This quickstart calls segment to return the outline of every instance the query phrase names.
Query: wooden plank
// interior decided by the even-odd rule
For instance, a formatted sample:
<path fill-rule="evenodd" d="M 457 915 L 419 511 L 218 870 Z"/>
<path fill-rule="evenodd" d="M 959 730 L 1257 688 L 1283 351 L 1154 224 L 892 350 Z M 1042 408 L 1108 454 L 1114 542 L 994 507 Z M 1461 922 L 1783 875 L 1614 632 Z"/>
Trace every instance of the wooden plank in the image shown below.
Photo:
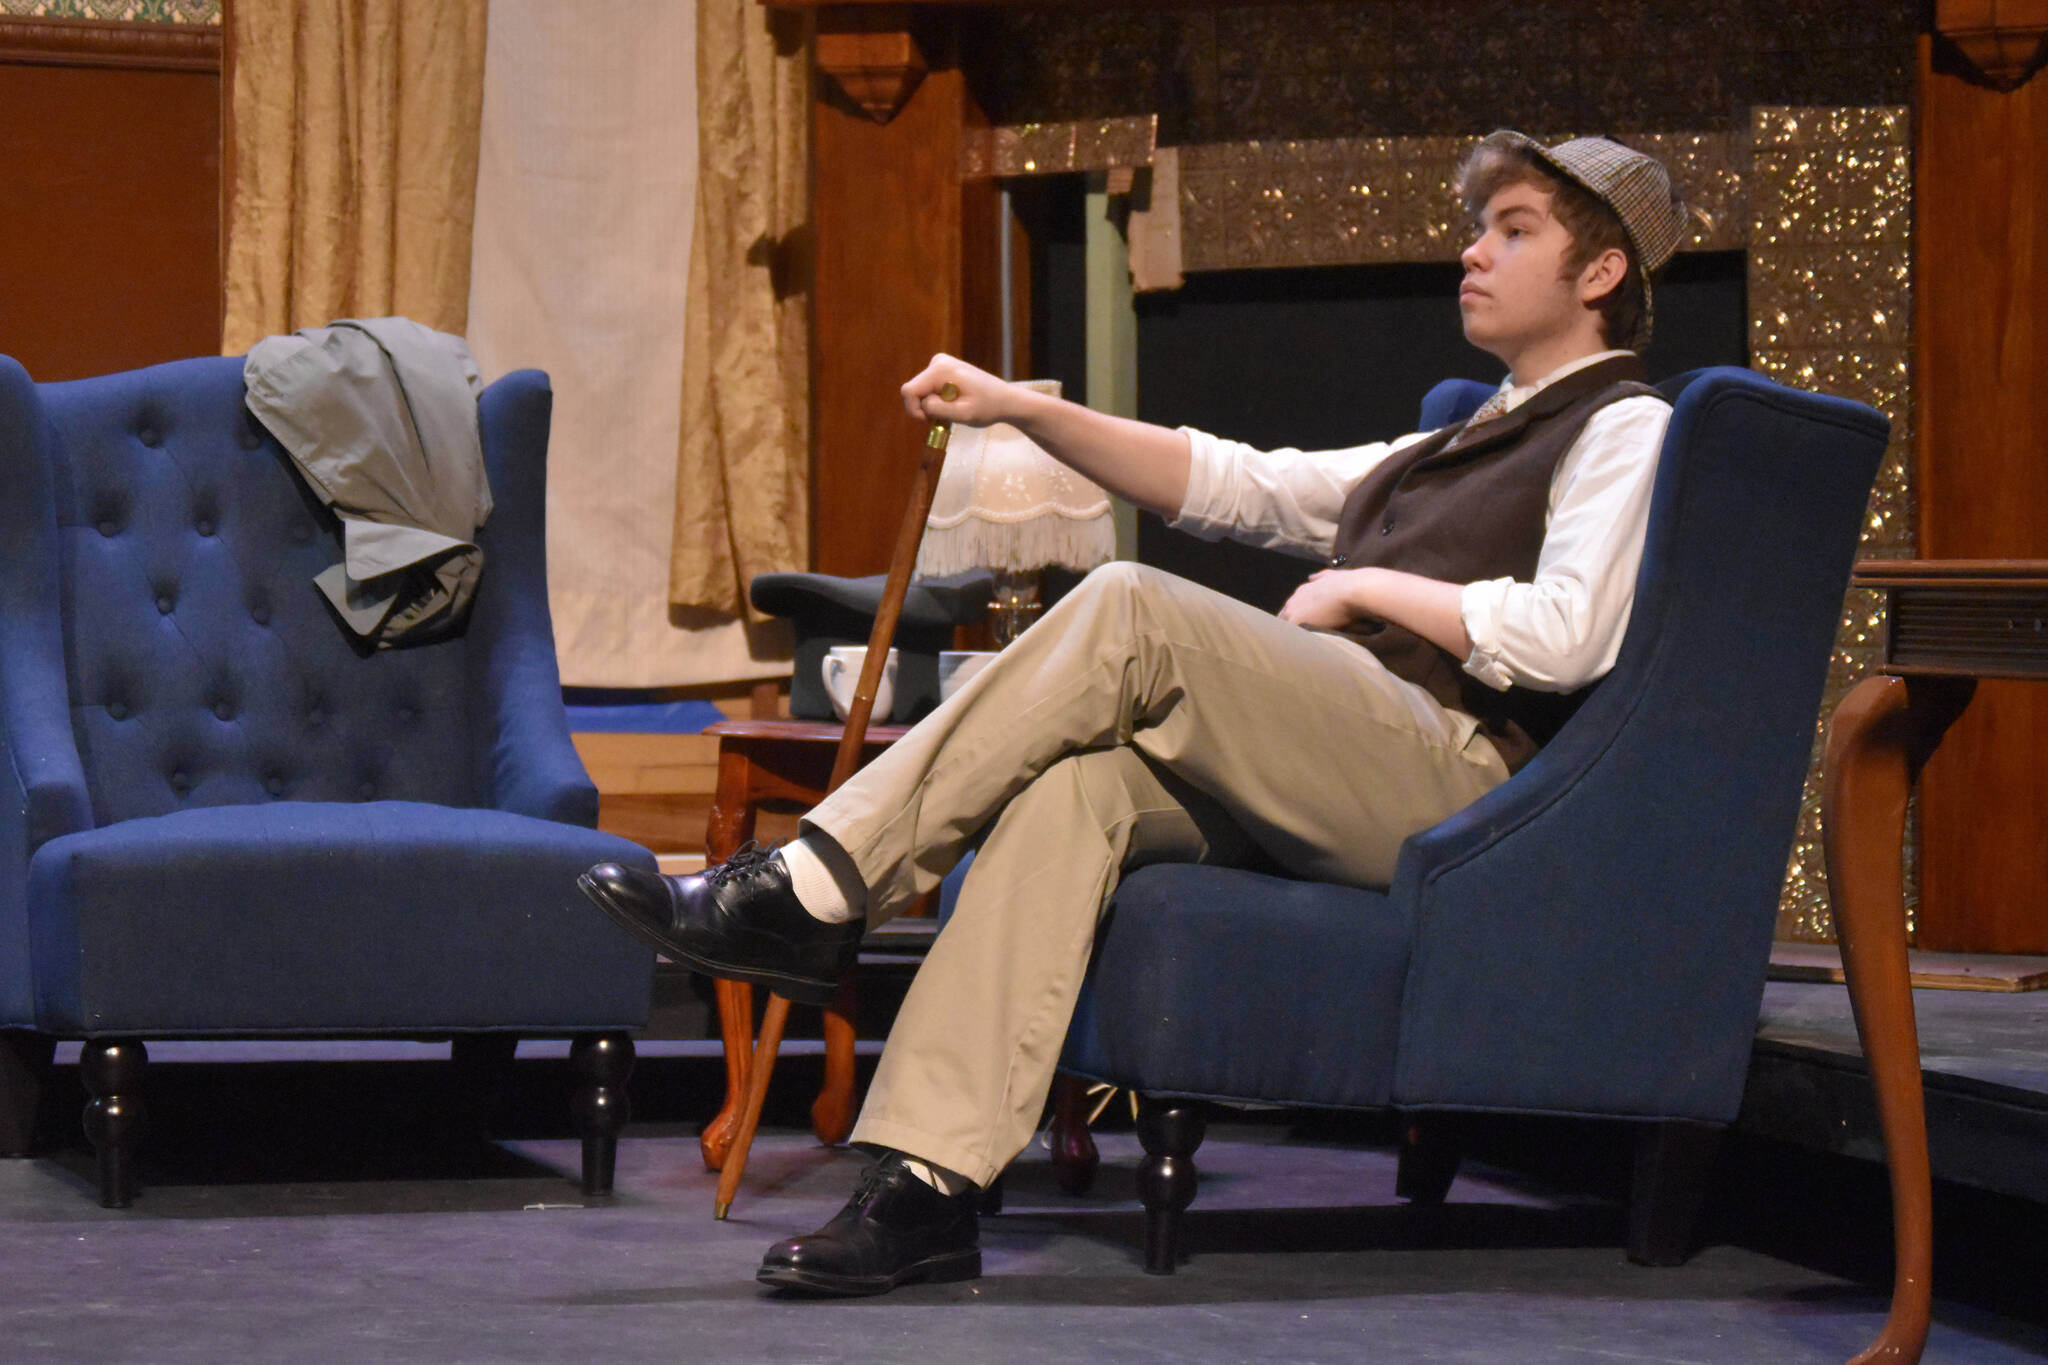
<path fill-rule="evenodd" d="M 1930 952 L 1909 953 L 1909 977 L 1913 987 L 1976 991 L 2019 992 L 2048 989 L 2048 957 Z M 1829 944 L 1778 942 L 1773 944 L 1769 972 L 1770 980 L 1843 983 L 1844 978 L 1839 947 Z"/>
<path fill-rule="evenodd" d="M 94 67 L 144 71 L 189 71 L 219 76 L 223 71 L 224 25 L 136 22 L 58 17 L 0 16 L 0 64 Z"/>
<path fill-rule="evenodd" d="M 1857 586 L 1880 587 L 1911 585 L 1939 586 L 1952 579 L 1961 578 L 1977 581 L 1989 578 L 2011 580 L 2015 586 L 2048 586 L 2048 561 L 2024 559 L 1959 559 L 1932 561 L 1918 559 L 1900 560 L 1860 560 L 1854 566 L 1852 578 Z"/>
<path fill-rule="evenodd" d="M 715 789 L 719 740 L 708 734 L 583 733 L 570 736 L 589 774 L 601 793 L 623 795 L 709 794 Z"/>

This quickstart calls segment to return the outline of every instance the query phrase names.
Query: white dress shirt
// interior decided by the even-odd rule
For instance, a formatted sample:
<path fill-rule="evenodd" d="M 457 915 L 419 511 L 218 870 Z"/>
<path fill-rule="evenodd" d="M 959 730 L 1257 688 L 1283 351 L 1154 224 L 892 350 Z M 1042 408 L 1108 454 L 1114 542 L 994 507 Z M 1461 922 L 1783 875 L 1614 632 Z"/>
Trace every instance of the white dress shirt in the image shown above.
<path fill-rule="evenodd" d="M 1463 585 L 1460 616 L 1474 648 L 1462 667 L 1497 691 L 1519 685 L 1542 691 L 1569 692 L 1604 675 L 1615 662 L 1631 611 L 1657 457 L 1671 408 L 1659 398 L 1639 395 L 1618 400 L 1596 411 L 1556 468 L 1550 488 L 1545 534 L 1532 580 L 1489 579 Z M 1346 495 L 1381 461 L 1428 435 L 1427 431 L 1338 451 L 1306 452 L 1290 448 L 1266 451 L 1184 427 L 1193 455 L 1187 494 L 1173 526 L 1205 539 L 1229 538 L 1310 558 L 1329 559 Z M 1510 410 L 1567 373 L 1629 352 L 1611 349 L 1568 363 L 1528 386 L 1502 382 Z"/>

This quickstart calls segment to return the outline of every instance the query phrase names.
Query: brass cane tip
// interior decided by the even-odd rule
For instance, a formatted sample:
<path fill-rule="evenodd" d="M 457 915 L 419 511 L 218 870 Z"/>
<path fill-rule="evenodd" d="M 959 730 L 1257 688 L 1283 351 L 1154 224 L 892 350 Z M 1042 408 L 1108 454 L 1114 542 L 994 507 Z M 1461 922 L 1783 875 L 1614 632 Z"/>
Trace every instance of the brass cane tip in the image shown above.
<path fill-rule="evenodd" d="M 731 1205 L 731 1201 L 715 1201 L 714 1210 L 714 1220 L 723 1221 L 727 1219 Z"/>

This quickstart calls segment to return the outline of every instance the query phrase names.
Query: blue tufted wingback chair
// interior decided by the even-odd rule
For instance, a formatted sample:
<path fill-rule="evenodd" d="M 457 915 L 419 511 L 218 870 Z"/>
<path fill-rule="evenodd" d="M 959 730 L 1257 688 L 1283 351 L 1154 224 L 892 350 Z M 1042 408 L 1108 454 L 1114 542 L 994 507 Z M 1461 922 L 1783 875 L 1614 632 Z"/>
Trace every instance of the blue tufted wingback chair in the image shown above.
<path fill-rule="evenodd" d="M 411 648 L 365 649 L 341 626 L 311 578 L 339 555 L 338 526 L 243 404 L 242 360 L 208 357 L 77 382 L 35 385 L 12 359 L 0 363 L 0 727 L 9 760 L 0 791 L 0 1140 L 14 1153 L 27 1149 L 38 1083 L 57 1039 L 79 1039 L 103 1203 L 119 1207 L 132 1197 L 145 1038 L 296 1035 L 452 1038 L 458 1063 L 504 1074 L 519 1035 L 572 1036 L 587 1191 L 608 1190 L 632 1047 L 624 1031 L 646 1022 L 653 958 L 588 911 L 574 885 L 578 872 L 604 858 L 654 866 L 644 849 L 594 830 L 597 797 L 567 737 L 546 597 L 543 512 L 550 392 L 540 372 L 510 374 L 483 392 L 479 419 L 496 510 L 480 536 L 486 565 L 467 625 L 453 637 Z"/>
<path fill-rule="evenodd" d="M 1868 407 L 1784 388 L 1742 369 L 1710 369 L 1666 382 L 1675 406 L 1660 460 L 1634 610 L 1617 664 L 1570 723 L 1517 775 L 1454 817 L 1409 839 L 1384 891 L 1314 884 L 1234 869 L 1163 864 L 1138 869 L 1117 889 L 1068 1038 L 1063 1068 L 1138 1091 L 1148 1270 L 1171 1273 L 1181 1212 L 1192 1197 L 1204 1099 L 1407 1110 L 1416 1116 L 1396 1184 L 1404 1197 L 1440 1201 L 1456 1170 L 1455 1115 L 1461 1110 L 1639 1119 L 1629 1253 L 1647 1264 L 1683 1260 L 1717 1138 L 1739 1107 L 1786 863 L 1847 578 L 1888 424 Z M 1424 404 L 1424 429 L 1463 419 L 1492 387 L 1448 380 Z"/>

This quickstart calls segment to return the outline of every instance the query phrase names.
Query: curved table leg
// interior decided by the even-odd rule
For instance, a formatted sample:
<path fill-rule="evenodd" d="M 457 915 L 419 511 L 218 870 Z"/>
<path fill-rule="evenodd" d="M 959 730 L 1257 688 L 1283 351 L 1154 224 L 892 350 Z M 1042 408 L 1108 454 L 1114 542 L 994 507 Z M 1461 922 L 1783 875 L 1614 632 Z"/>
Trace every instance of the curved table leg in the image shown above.
<path fill-rule="evenodd" d="M 823 1011 L 824 1071 L 820 1089 L 810 1111 L 814 1136 L 824 1145 L 835 1146 L 845 1141 L 852 1130 L 856 1109 L 855 1043 L 856 1039 L 855 1015 L 858 1007 L 857 969 L 842 980 L 836 994 Z"/>
<path fill-rule="evenodd" d="M 1932 1225 L 1931 1180 L 1917 1033 L 1908 969 L 1901 850 L 1908 792 L 1922 765 L 1972 695 L 1975 680 L 1867 677 L 1846 696 L 1831 719 L 1826 742 L 1823 793 L 1823 829 L 1830 899 L 1858 1029 L 1877 1099 L 1888 1164 L 1894 1216 L 1895 1279 L 1889 1316 L 1879 1337 L 1851 1365 L 1919 1362 L 1928 1333 L 1931 1307 Z"/>
<path fill-rule="evenodd" d="M 747 984 L 719 979 L 713 981 L 726 1075 L 726 1092 L 722 1107 L 700 1133 L 700 1151 L 707 1170 L 721 1170 L 739 1124 L 746 1085 L 745 1077 L 753 1042 L 752 988 Z M 705 839 L 707 865 L 725 862 L 755 833 L 756 815 L 752 791 L 752 764 L 748 756 L 721 744 L 717 781 Z"/>
<path fill-rule="evenodd" d="M 714 978 L 714 994 L 719 1017 L 726 1082 L 724 1104 L 700 1133 L 700 1151 L 707 1170 L 721 1171 L 738 1127 L 746 1086 L 746 1073 L 753 1044 L 753 992 L 750 984 Z"/>

